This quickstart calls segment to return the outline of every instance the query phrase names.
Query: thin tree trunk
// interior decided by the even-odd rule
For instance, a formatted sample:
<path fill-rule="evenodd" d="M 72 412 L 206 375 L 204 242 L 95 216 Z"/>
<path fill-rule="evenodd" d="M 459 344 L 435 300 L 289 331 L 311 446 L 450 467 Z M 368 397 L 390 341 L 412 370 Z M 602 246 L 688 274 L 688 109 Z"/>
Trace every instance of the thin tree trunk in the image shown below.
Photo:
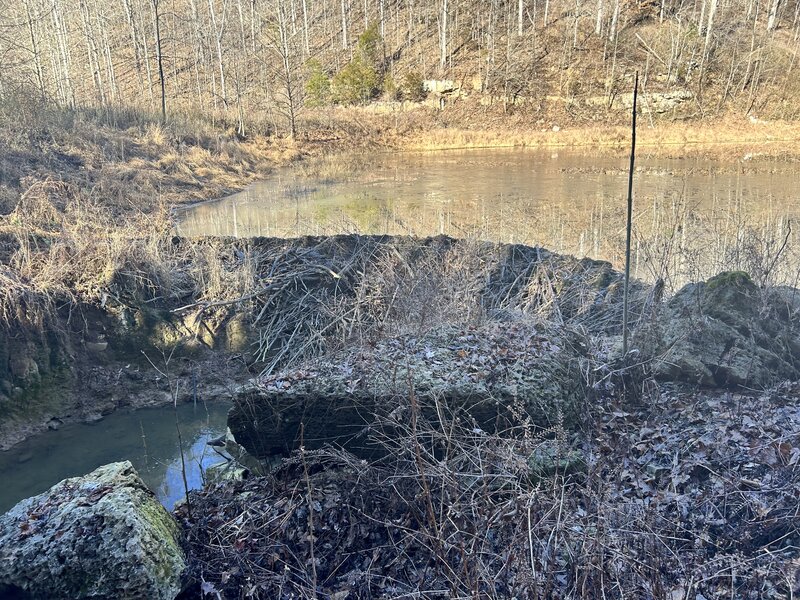
<path fill-rule="evenodd" d="M 104 55 L 109 86 L 111 92 L 112 104 L 121 101 L 121 93 L 117 81 L 116 73 L 113 61 L 111 47 L 109 41 L 108 32 L 105 21 L 105 18 L 101 17 L 98 12 L 98 19 L 103 43 Z"/>
<path fill-rule="evenodd" d="M 341 15 L 342 43 L 342 48 L 347 50 L 348 46 L 347 25 L 347 21 L 346 0 L 341 0 Z"/>
<path fill-rule="evenodd" d="M 282 65 L 282 71 L 281 76 L 284 86 L 284 92 L 286 96 L 286 110 L 289 123 L 290 137 L 293 141 L 296 137 L 296 104 L 294 78 L 291 59 L 292 49 L 289 41 L 286 23 L 286 18 L 283 3 L 279 0 L 277 4 L 278 29 L 279 37 L 279 49 Z"/>
<path fill-rule="evenodd" d="M 129 32 L 134 53 L 135 66 L 140 88 L 140 92 L 144 93 L 144 81 L 142 71 L 142 62 L 139 41 L 139 37 L 136 29 L 136 25 L 133 10 L 129 0 L 123 0 L 122 4 L 125 11 Z"/>
<path fill-rule="evenodd" d="M 304 36 L 304 40 L 305 56 L 310 57 L 309 30 L 308 13 L 307 4 L 307 0 L 302 0 L 303 22 Z"/>
<path fill-rule="evenodd" d="M 146 33 L 142 33 L 143 44 L 144 60 L 145 62 L 148 94 L 151 107 L 154 100 L 153 89 L 153 80 L 149 50 L 149 45 L 147 42 L 147 37 Z"/>
<path fill-rule="evenodd" d="M 75 96 L 71 78 L 71 57 L 67 40 L 67 34 L 60 5 L 58 0 L 52 0 L 51 9 L 54 35 L 58 52 L 61 71 L 61 76 L 59 82 L 60 87 L 63 87 L 65 104 L 73 109 L 76 104 Z"/>
<path fill-rule="evenodd" d="M 614 6 L 614 10 L 612 14 L 611 24 L 609 30 L 609 35 L 608 39 L 615 42 L 617 38 L 617 29 L 620 10 L 620 0 L 615 0 Z"/>
<path fill-rule="evenodd" d="M 222 17 L 218 25 L 214 8 L 214 0 L 209 0 L 209 7 L 216 44 L 218 64 L 220 80 L 220 89 L 224 110 L 228 106 L 223 58 L 222 39 L 224 31 L 226 16 L 227 1 L 223 1 L 223 10 Z"/>
<path fill-rule="evenodd" d="M 161 109 L 162 121 L 166 122 L 166 99 L 165 82 L 163 65 L 162 44 L 160 30 L 160 19 L 159 6 L 160 0 L 151 0 L 152 2 L 156 49 L 156 53 L 158 68 L 161 93 Z"/>
<path fill-rule="evenodd" d="M 448 8 L 448 0 L 442 0 L 442 5 L 440 19 L 440 66 L 442 70 L 446 67 L 447 59 L 447 30 Z"/>
<path fill-rule="evenodd" d="M 767 31 L 774 31 L 777 26 L 777 21 L 780 4 L 781 0 L 773 0 L 771 4 L 767 25 Z"/>
<path fill-rule="evenodd" d="M 100 71 L 99 59 L 98 59 L 96 46 L 91 28 L 91 17 L 88 6 L 85 0 L 80 0 L 79 5 L 79 10 L 84 31 L 84 40 L 86 45 L 88 66 L 91 72 L 97 100 L 99 101 L 100 106 L 105 106 L 106 103 L 103 83 Z"/>
<path fill-rule="evenodd" d="M 602 35 L 602 29 L 604 13 L 604 0 L 597 0 L 596 16 L 595 27 L 595 35 L 600 36 Z"/>
<path fill-rule="evenodd" d="M 34 17 L 30 5 L 30 0 L 24 0 L 26 12 L 29 35 L 30 39 L 38 85 L 41 98 L 44 99 L 45 95 L 45 87 L 38 40 L 34 30 Z"/>

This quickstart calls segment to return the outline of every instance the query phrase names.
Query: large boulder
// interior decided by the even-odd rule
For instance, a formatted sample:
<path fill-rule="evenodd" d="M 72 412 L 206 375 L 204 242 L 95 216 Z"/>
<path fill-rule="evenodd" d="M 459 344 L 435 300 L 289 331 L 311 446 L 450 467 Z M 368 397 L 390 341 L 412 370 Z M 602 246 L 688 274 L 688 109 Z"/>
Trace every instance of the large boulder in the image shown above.
<path fill-rule="evenodd" d="M 684 381 L 707 386 L 740 386 L 764 388 L 784 380 L 798 379 L 800 373 L 800 291 L 788 289 L 761 289 L 744 272 L 724 272 L 704 282 L 686 285 L 668 302 L 661 325 L 663 329 L 663 357 L 657 366 L 657 374 L 662 380 Z"/>
<path fill-rule="evenodd" d="M 465 328 L 445 327 L 417 337 L 409 335 L 392 337 L 370 346 L 336 353 L 256 381 L 236 397 L 227 423 L 237 442 L 249 453 L 260 459 L 291 451 L 301 445 L 311 450 L 329 443 L 338 444 L 358 453 L 372 448 L 367 432 L 375 419 L 409 423 L 412 397 L 423 418 L 441 422 L 443 417 L 455 416 L 472 420 L 480 429 L 502 428 L 530 417 L 535 423 L 544 426 L 575 422 L 585 393 L 580 340 L 544 332 L 528 320 Z"/>
<path fill-rule="evenodd" d="M 66 479 L 42 494 L 22 501 L 0 518 L 0 593 L 21 592 L 27 597 L 54 599 L 103 598 L 140 598 L 171 600 L 181 591 L 181 575 L 185 565 L 185 557 L 180 544 L 180 530 L 176 522 L 144 484 L 130 463 L 126 461 L 103 466 L 83 477 Z"/>

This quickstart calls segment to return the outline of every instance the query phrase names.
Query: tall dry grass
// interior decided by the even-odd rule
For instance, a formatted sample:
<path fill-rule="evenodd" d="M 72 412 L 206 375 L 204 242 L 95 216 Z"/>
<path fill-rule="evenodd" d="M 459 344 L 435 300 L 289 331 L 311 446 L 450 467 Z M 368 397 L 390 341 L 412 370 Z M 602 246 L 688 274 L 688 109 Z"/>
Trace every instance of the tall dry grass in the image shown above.
<path fill-rule="evenodd" d="M 21 323 L 41 324 L 43 317 L 61 304 L 89 303 L 103 306 L 110 301 L 116 304 L 138 306 L 149 303 L 169 307 L 184 299 L 223 299 L 246 294 L 255 280 L 250 256 L 240 255 L 219 241 L 184 243 L 174 237 L 172 216 L 165 205 L 154 211 L 129 211 L 122 216 L 96 199 L 85 197 L 69 185 L 58 182 L 36 182 L 28 188 L 11 214 L 0 217 L 0 278 L 4 284 L 0 289 L 0 319 L 8 324 Z"/>

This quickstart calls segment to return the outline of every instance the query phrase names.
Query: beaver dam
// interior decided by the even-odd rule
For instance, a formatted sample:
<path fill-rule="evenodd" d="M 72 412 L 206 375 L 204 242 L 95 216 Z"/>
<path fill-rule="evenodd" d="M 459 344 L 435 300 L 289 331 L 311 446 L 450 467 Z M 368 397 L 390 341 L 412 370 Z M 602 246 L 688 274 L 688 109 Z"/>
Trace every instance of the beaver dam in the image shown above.
<path fill-rule="evenodd" d="M 44 308 L 38 323 L 12 323 L 1 348 L 3 426 L 19 437 L 58 421 L 92 420 L 121 406 L 229 400 L 228 433 L 213 442 L 220 463 L 204 470 L 202 489 L 191 491 L 170 517 L 156 502 L 129 462 L 114 463 L 22 502 L 0 518 L 0 587 L 25 597 L 278 598 L 701 598 L 786 598 L 798 590 L 800 474 L 800 325 L 800 291 L 790 286 L 760 286 L 745 272 L 727 271 L 670 293 L 662 282 L 632 282 L 632 350 L 623 356 L 621 345 L 622 277 L 609 263 L 557 254 L 538 247 L 452 239 L 346 235 L 329 237 L 172 240 L 164 251 L 185 268 L 214 255 L 214 295 L 197 286 L 145 288 L 121 274 L 104 302 Z M 210 285 L 210 269 L 190 273 Z"/>

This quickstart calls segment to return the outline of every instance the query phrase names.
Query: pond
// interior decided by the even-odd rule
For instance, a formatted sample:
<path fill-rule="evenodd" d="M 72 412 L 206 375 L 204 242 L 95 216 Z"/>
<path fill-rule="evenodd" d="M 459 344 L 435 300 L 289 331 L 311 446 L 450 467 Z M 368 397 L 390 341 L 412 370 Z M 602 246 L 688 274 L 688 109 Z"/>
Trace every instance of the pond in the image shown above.
<path fill-rule="evenodd" d="M 291 237 L 345 233 L 431 235 L 441 234 L 543 246 L 559 252 L 608 260 L 620 268 L 624 254 L 624 224 L 628 158 L 623 154 L 507 149 L 359 155 L 331 158 L 279 171 L 273 178 L 224 199 L 183 209 L 178 216 L 178 233 L 189 237 L 206 235 Z M 798 277 L 800 229 L 791 223 L 800 217 L 799 169 L 796 164 L 744 154 L 727 162 L 698 158 L 667 159 L 643 155 L 638 157 L 634 188 L 635 204 L 633 252 L 633 276 L 646 279 L 664 278 L 671 287 L 728 269 L 744 269 L 765 280 L 790 283 Z"/>
<path fill-rule="evenodd" d="M 0 452 L 0 514 L 20 500 L 43 492 L 64 478 L 84 475 L 102 465 L 115 461 L 130 460 L 145 482 L 167 508 L 172 508 L 177 501 L 184 497 L 180 452 L 177 435 L 175 413 L 172 405 L 131 411 L 118 411 L 93 424 L 66 424 L 57 430 L 34 436 L 6 452 Z M 202 487 L 202 472 L 208 466 L 222 460 L 206 442 L 225 433 L 228 405 L 221 403 L 179 404 L 177 414 L 182 440 L 189 488 L 194 489 Z"/>

